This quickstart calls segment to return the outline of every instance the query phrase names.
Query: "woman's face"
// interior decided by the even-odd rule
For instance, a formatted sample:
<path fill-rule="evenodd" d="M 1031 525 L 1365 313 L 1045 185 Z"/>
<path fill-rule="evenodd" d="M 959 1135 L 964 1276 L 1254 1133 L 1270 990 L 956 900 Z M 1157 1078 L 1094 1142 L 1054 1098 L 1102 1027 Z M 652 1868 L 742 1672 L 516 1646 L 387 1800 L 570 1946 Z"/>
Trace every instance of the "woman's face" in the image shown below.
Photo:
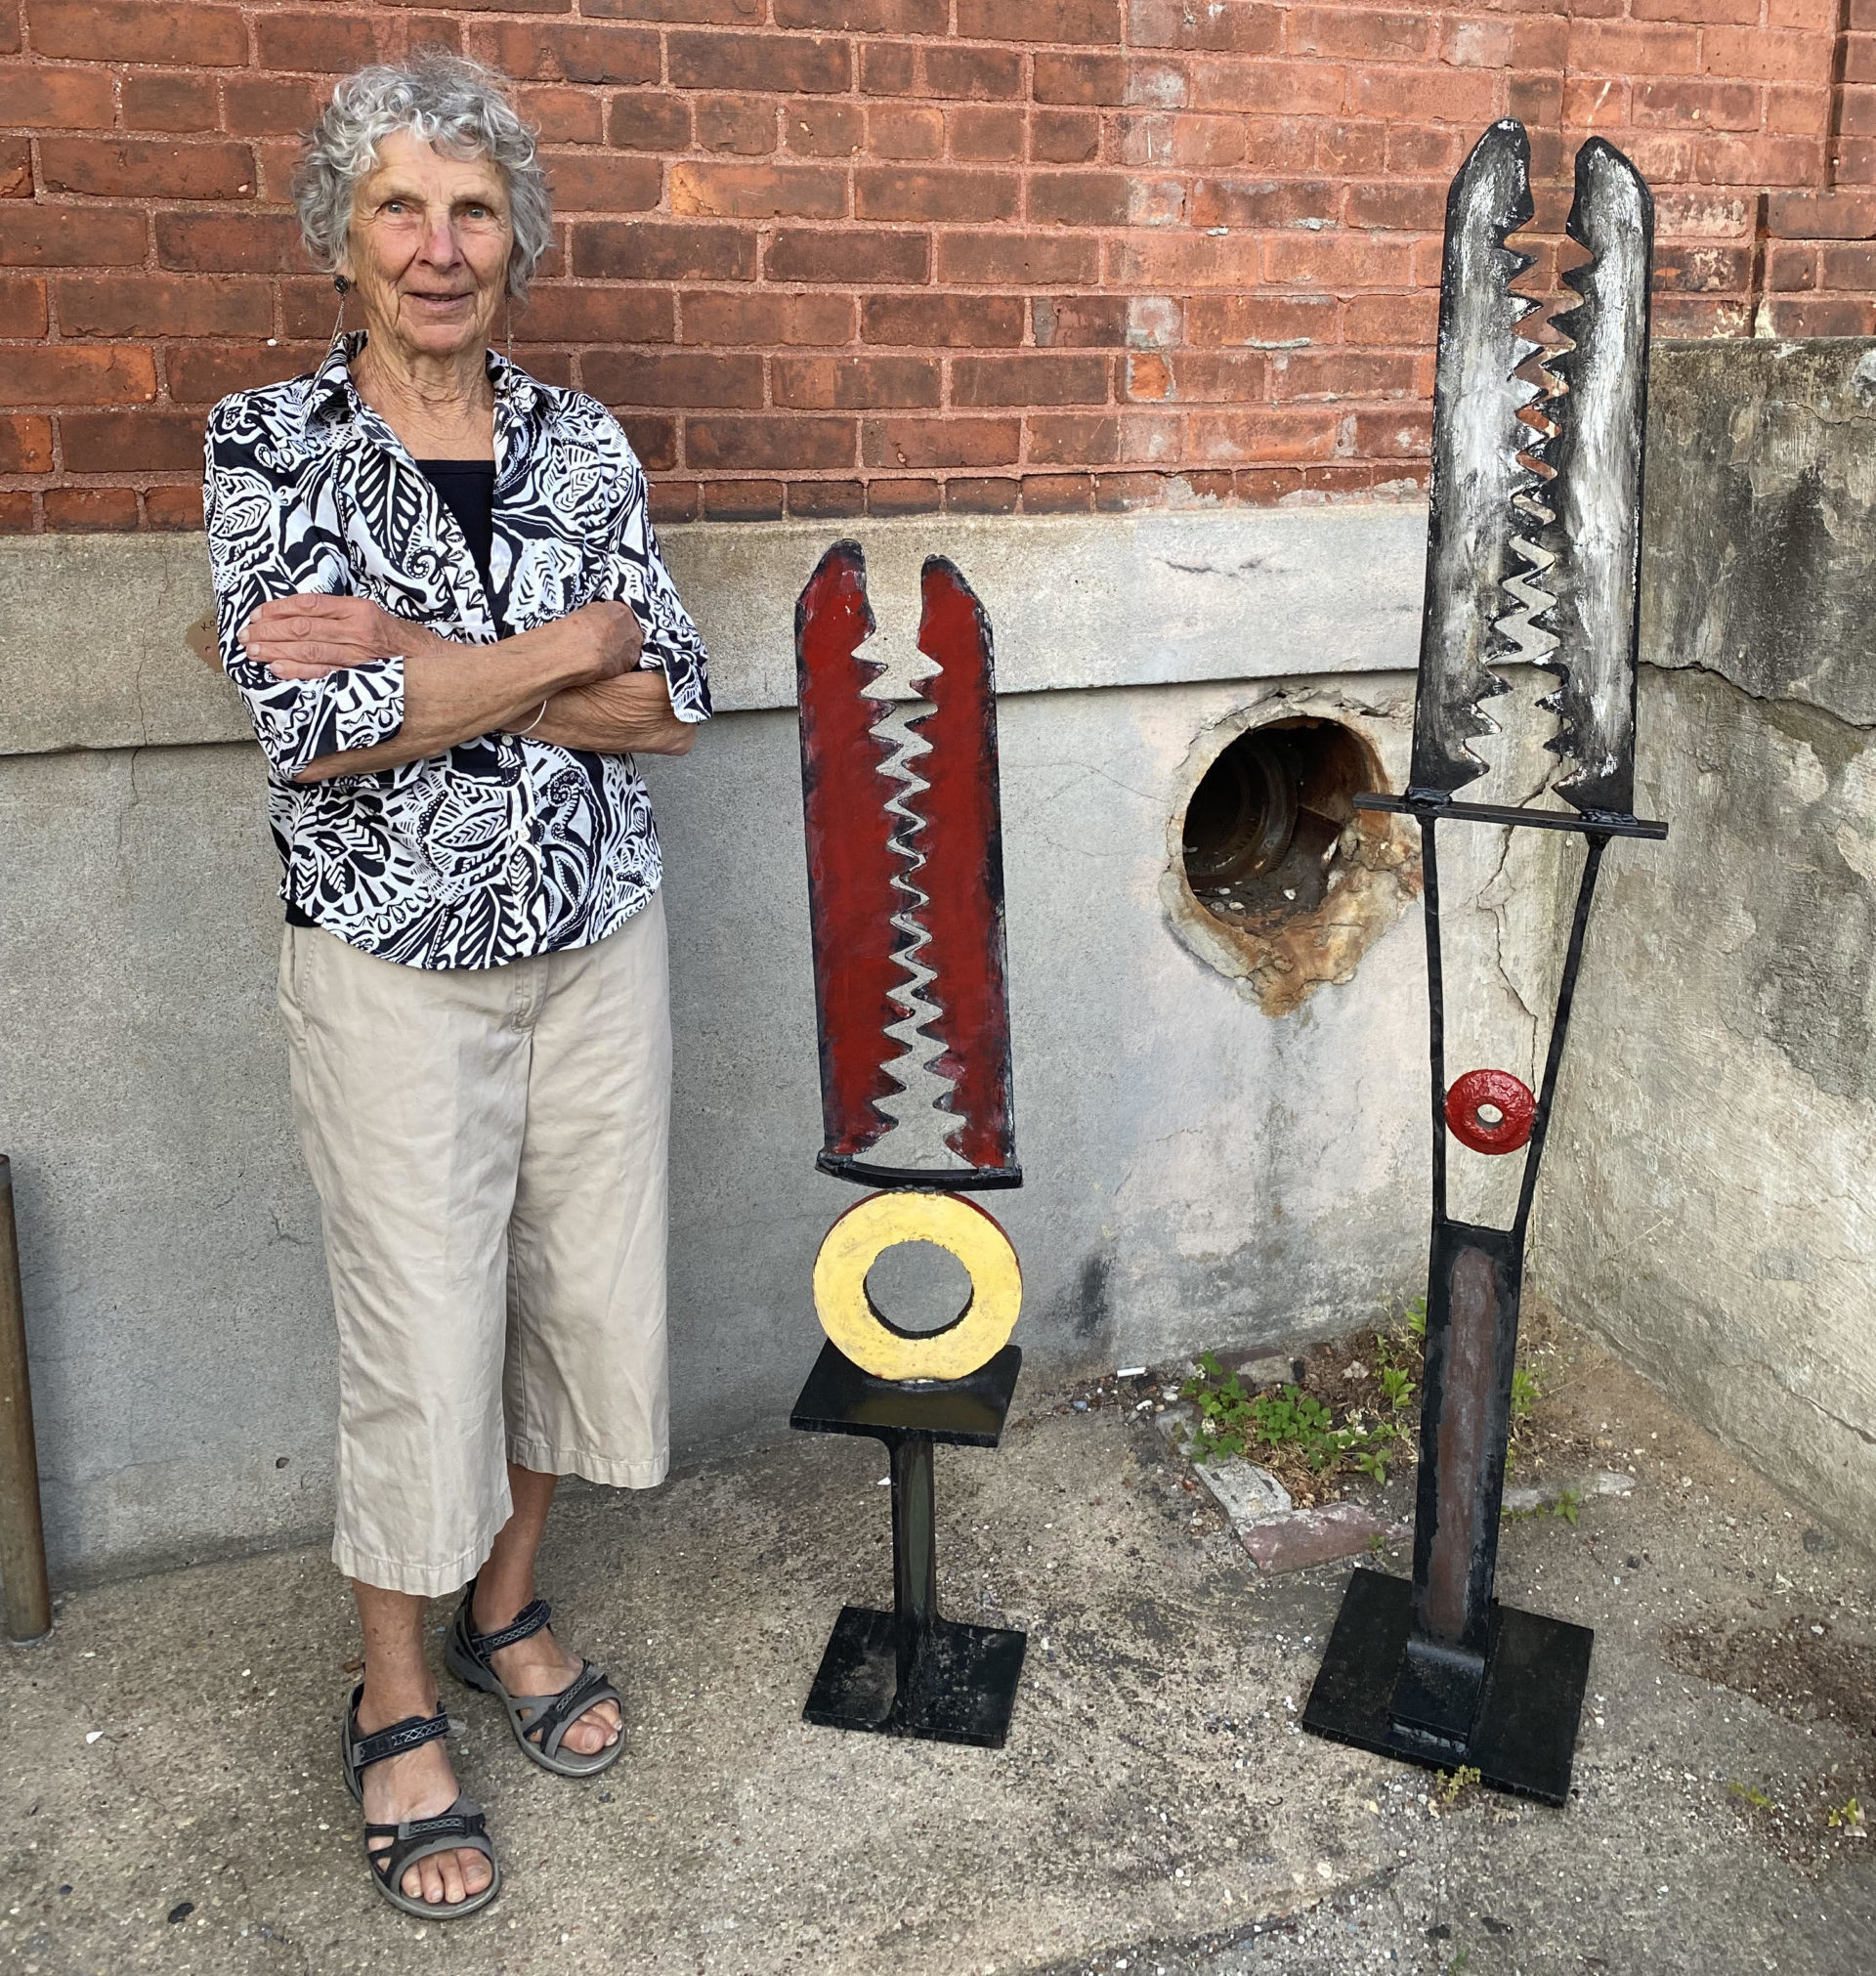
<path fill-rule="evenodd" d="M 486 350 L 505 286 L 513 234 L 506 184 L 500 169 L 488 159 L 457 159 L 441 153 L 406 130 L 388 137 L 378 148 L 376 168 L 356 190 L 344 274 L 358 286 L 372 340 L 390 343 L 407 357 L 449 357 Z"/>

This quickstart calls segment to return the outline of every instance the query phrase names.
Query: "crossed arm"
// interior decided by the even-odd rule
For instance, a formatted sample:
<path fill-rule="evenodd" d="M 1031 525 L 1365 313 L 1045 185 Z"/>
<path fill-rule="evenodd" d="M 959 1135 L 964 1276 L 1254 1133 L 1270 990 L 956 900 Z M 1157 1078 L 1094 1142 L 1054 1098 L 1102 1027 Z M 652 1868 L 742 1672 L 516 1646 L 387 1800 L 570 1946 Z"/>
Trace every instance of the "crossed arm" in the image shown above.
<path fill-rule="evenodd" d="M 280 678 L 315 679 L 341 667 L 398 655 L 404 657 L 405 702 L 403 722 L 395 737 L 374 746 L 319 756 L 295 778 L 305 784 L 394 767 L 490 732 L 527 727 L 541 741 L 593 752 L 686 753 L 695 730 L 673 712 L 662 672 L 636 669 L 642 646 L 642 628 L 629 606 L 611 602 L 594 603 L 548 624 L 490 645 L 457 643 L 392 615 L 364 597 L 298 595 L 273 600 L 256 610 L 238 634 L 245 656 Z"/>

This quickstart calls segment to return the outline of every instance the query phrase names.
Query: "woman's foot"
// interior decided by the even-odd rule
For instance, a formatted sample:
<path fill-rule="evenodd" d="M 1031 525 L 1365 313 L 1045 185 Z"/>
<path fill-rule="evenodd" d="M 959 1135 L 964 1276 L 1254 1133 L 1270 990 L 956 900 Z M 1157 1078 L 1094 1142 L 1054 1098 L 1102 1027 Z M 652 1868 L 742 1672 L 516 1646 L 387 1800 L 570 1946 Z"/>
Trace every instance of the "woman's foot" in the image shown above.
<path fill-rule="evenodd" d="M 582 1663 L 563 1651 L 545 1626 L 527 1639 L 488 1654 L 488 1664 L 512 1696 L 550 1696 L 559 1694 L 579 1675 Z M 567 1727 L 560 1747 L 577 1755 L 595 1755 L 616 1743 L 623 1732 L 619 1705 L 610 1697 L 595 1704 Z M 471 1620 L 478 1634 L 493 1634 L 513 1621 L 530 1600 L 513 1603 L 484 1597 L 484 1585 L 479 1580 L 471 1607 Z"/>
<path fill-rule="evenodd" d="M 458 1785 L 444 1743 L 441 1740 L 369 1765 L 362 1774 L 363 1814 L 367 1823 L 390 1825 L 436 1816 L 448 1811 L 458 1795 Z M 414 1862 L 402 1876 L 402 1892 L 445 1911 L 484 1891 L 494 1877 L 491 1862 L 482 1851 L 461 1847 Z M 417 1697 L 403 1705 L 373 1707 L 369 1693 L 360 1700 L 357 1717 L 360 1736 L 369 1735 L 408 1716 L 429 1717 L 439 1705 L 434 1689 L 426 1698 Z M 395 1841 L 389 1837 L 367 1841 L 368 1852 L 386 1851 Z"/>

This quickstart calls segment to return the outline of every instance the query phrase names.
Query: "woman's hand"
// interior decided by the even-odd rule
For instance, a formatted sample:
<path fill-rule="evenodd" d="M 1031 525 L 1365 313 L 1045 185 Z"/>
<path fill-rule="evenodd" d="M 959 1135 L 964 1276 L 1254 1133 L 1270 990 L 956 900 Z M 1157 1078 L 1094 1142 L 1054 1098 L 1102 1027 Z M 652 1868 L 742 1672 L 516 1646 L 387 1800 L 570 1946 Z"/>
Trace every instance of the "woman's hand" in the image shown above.
<path fill-rule="evenodd" d="M 562 624 L 577 632 L 590 649 L 592 667 L 589 683 L 596 684 L 635 670 L 643 648 L 643 631 L 635 613 L 628 605 L 609 600 L 586 605 L 561 621 Z"/>
<path fill-rule="evenodd" d="M 266 666 L 277 679 L 318 679 L 334 670 L 379 659 L 437 649 L 448 643 L 430 629 L 395 616 L 365 597 L 314 594 L 275 599 L 259 607 L 238 634 L 245 658 Z"/>

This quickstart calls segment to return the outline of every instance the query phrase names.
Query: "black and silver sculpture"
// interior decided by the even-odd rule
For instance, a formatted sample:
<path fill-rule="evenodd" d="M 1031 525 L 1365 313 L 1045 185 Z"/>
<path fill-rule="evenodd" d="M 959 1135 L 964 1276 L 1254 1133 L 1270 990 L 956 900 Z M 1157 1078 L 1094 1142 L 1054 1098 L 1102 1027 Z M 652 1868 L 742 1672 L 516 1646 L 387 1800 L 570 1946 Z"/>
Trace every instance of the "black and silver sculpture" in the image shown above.
<path fill-rule="evenodd" d="M 1664 838 L 1667 826 L 1633 815 L 1637 641 L 1653 201 L 1632 163 L 1599 138 L 1578 151 L 1567 234 L 1593 257 L 1564 278 L 1582 300 L 1554 323 L 1574 344 L 1526 380 L 1537 347 L 1517 332 L 1536 303 L 1510 286 L 1532 262 L 1506 242 L 1533 217 L 1526 131 L 1508 119 L 1484 134 L 1456 178 L 1448 197 L 1434 406 L 1426 599 L 1409 788 L 1404 796 L 1356 796 L 1357 806 L 1411 815 L 1421 830 L 1430 1024 L 1433 1205 L 1413 1581 L 1362 1569 L 1353 1575 L 1302 1721 L 1319 1735 L 1436 1767 L 1474 1766 L 1487 1783 L 1557 1805 L 1566 1800 L 1592 1641 L 1589 1629 L 1498 1606 L 1493 1591 L 1526 1233 L 1597 880 L 1613 837 Z M 1565 830 L 1583 837 L 1586 852 L 1539 1092 L 1504 1070 L 1473 1069 L 1447 1086 L 1437 836 L 1442 823 Z M 1479 703 L 1508 690 L 1491 665 L 1521 656 L 1556 673 L 1557 690 L 1540 705 L 1556 713 L 1562 808 L 1467 803 L 1457 794 L 1486 770 L 1469 743 L 1495 730 Z M 1479 1152 L 1526 1157 L 1510 1228 L 1456 1222 L 1447 1212 L 1447 1133 Z"/>

